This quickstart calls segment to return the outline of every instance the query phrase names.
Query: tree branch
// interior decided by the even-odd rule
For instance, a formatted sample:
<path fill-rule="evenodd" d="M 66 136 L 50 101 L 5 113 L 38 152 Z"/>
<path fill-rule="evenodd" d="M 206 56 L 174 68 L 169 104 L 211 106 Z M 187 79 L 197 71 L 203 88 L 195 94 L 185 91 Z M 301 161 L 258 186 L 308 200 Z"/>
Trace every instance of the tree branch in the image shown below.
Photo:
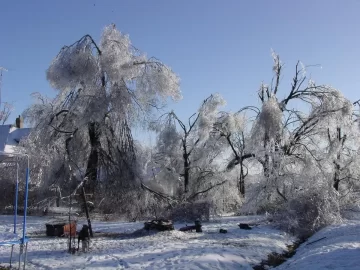
<path fill-rule="evenodd" d="M 225 180 L 221 182 L 211 186 L 208 188 L 202 191 L 197 192 L 189 197 L 188 200 L 192 200 L 193 199 L 199 195 L 205 193 L 218 186 L 220 186 L 224 184 L 224 183 L 228 181 L 226 180 Z"/>

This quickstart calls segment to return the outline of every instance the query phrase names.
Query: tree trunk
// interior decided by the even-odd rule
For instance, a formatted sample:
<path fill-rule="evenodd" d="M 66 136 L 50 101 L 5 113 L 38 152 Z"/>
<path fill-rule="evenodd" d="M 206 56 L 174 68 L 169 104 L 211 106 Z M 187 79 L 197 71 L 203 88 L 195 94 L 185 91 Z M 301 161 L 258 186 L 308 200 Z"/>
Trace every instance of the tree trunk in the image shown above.
<path fill-rule="evenodd" d="M 269 136 L 267 132 L 265 132 L 264 141 L 265 158 L 264 163 L 264 169 L 263 167 L 264 173 L 264 177 L 268 179 L 270 176 L 270 161 L 268 145 L 269 140 Z"/>
<path fill-rule="evenodd" d="M 334 162 L 335 164 L 334 183 L 333 186 L 337 192 L 339 188 L 340 176 L 340 164 L 339 164 L 341 156 L 340 155 L 340 150 L 338 150 L 337 157 L 336 161 Z M 341 136 L 341 128 L 337 128 L 337 139 L 339 142 L 340 144 L 343 139 Z"/>
<path fill-rule="evenodd" d="M 97 172 L 99 161 L 99 155 L 98 150 L 100 146 L 100 133 L 99 124 L 95 122 L 91 122 L 88 126 L 88 130 L 90 139 L 90 148 L 91 146 L 90 154 L 88 158 L 86 174 L 87 178 L 88 176 L 88 182 L 87 180 L 89 191 L 90 193 L 94 193 L 97 183 Z"/>
<path fill-rule="evenodd" d="M 240 164 L 240 170 L 239 187 L 239 191 L 241 196 L 244 197 L 245 197 L 245 178 L 244 180 L 245 176 L 244 174 L 243 163 L 241 159 Z"/>
<path fill-rule="evenodd" d="M 280 134 L 277 134 L 276 136 L 276 140 L 274 148 L 273 163 L 272 170 L 274 175 L 276 172 L 277 176 L 279 174 L 280 162 L 280 151 L 281 139 Z"/>
<path fill-rule="evenodd" d="M 188 193 L 189 189 L 189 183 L 190 173 L 189 175 L 190 167 L 190 163 L 188 159 L 188 155 L 184 153 L 183 158 L 184 156 L 184 192 L 187 193 Z"/>
<path fill-rule="evenodd" d="M 276 175 L 274 180 L 276 181 L 278 179 L 275 179 L 279 176 L 280 162 L 280 151 L 281 139 L 280 134 L 277 134 L 276 137 L 276 142 L 274 148 L 274 154 L 272 160 L 273 161 L 272 168 L 272 174 L 275 175 Z M 276 190 L 278 194 L 284 201 L 287 201 L 287 199 L 285 195 L 285 183 L 282 192 L 278 186 Z"/>
<path fill-rule="evenodd" d="M 189 189 L 190 171 L 190 167 L 189 154 L 187 150 L 186 140 L 186 136 L 184 140 L 183 138 L 183 152 L 184 170 L 184 175 L 183 173 L 184 181 L 184 192 L 185 194 L 188 193 Z"/>

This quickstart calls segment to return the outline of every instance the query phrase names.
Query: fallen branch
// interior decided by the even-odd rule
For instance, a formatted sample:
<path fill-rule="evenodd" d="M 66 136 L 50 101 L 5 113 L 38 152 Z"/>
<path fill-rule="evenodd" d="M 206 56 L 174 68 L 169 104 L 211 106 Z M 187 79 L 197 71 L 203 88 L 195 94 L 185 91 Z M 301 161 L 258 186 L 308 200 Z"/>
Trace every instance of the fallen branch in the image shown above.
<path fill-rule="evenodd" d="M 305 245 L 310 245 L 317 242 L 326 238 L 327 237 L 323 237 L 323 238 L 318 239 L 307 244 Z"/>

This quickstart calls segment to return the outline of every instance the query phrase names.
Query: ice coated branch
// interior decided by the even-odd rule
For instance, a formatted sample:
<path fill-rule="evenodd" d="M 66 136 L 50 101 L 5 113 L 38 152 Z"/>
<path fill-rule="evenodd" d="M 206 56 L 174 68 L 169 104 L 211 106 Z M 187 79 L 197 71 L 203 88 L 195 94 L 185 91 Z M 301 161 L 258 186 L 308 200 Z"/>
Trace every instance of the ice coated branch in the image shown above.
<path fill-rule="evenodd" d="M 225 180 L 221 182 L 210 186 L 210 187 L 204 190 L 200 191 L 197 192 L 190 196 L 188 200 L 192 200 L 199 195 L 208 192 L 216 187 L 223 185 L 226 181 L 227 183 L 227 180 Z"/>
<path fill-rule="evenodd" d="M 177 201 L 174 199 L 170 196 L 164 193 L 156 191 L 150 188 L 146 185 L 142 183 L 141 182 L 141 187 L 146 190 L 156 195 L 157 196 L 158 196 L 163 199 L 165 199 L 171 201 Z"/>

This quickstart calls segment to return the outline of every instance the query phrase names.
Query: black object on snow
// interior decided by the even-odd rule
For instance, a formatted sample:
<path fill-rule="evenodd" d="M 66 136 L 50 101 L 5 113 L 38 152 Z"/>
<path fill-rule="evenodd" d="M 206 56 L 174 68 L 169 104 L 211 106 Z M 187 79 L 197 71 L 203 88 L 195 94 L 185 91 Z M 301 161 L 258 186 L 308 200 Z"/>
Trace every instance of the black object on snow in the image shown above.
<path fill-rule="evenodd" d="M 198 219 L 196 220 L 195 221 L 195 225 L 186 226 L 179 229 L 179 231 L 188 231 L 197 230 L 195 231 L 199 233 L 202 232 L 202 225 L 200 220 Z"/>
<path fill-rule="evenodd" d="M 248 224 L 244 223 L 240 223 L 239 225 L 240 229 L 251 230 L 252 229 Z"/>
<path fill-rule="evenodd" d="M 154 220 L 147 222 L 144 223 L 144 229 L 146 230 L 150 230 L 154 229 L 160 231 L 174 230 L 174 228 L 173 224 L 171 220 L 165 220 L 162 219 L 158 220 Z"/>
<path fill-rule="evenodd" d="M 59 223 L 57 224 L 45 224 L 46 226 L 46 235 L 49 236 L 56 237 L 60 237 L 64 235 L 64 228 L 63 228 L 66 223 Z"/>
<path fill-rule="evenodd" d="M 202 225 L 200 220 L 198 219 L 196 220 L 195 221 L 195 226 L 196 232 L 202 232 Z"/>

